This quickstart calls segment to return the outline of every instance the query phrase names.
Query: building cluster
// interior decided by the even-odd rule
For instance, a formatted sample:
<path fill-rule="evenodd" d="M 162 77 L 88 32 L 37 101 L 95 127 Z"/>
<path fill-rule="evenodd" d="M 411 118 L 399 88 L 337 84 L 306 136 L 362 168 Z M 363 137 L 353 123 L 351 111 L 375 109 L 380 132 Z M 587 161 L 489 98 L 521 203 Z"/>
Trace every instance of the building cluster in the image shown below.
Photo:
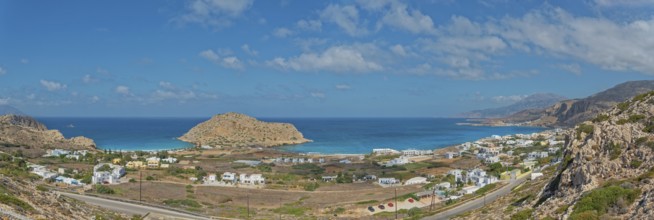
<path fill-rule="evenodd" d="M 94 184 L 115 184 L 119 183 L 119 179 L 126 174 L 125 168 L 119 165 L 108 163 L 99 163 L 93 167 L 93 171 L 92 182 Z"/>
<path fill-rule="evenodd" d="M 323 158 L 316 159 L 310 158 L 305 158 L 285 157 L 279 157 L 274 159 L 273 158 L 273 162 L 277 164 L 294 164 L 313 163 L 325 163 L 325 159 Z"/>
<path fill-rule="evenodd" d="M 72 151 L 60 149 L 49 149 L 51 150 L 47 150 L 45 155 L 42 156 L 45 157 L 59 157 L 64 156 L 64 157 L 69 159 L 80 160 L 80 158 L 85 156 L 88 154 L 88 150 L 78 150 Z"/>
<path fill-rule="evenodd" d="M 41 177 L 45 180 L 46 179 L 52 180 L 55 182 L 60 183 L 64 183 L 69 185 L 78 186 L 84 185 L 80 180 L 64 176 L 65 172 L 65 168 L 59 168 L 57 172 L 52 171 L 47 169 L 45 166 L 36 164 L 29 164 L 28 166 L 31 170 L 30 172 L 35 174 Z"/>
<path fill-rule="evenodd" d="M 217 174 L 209 174 L 203 178 L 203 184 L 229 184 L 234 185 L 232 184 L 249 185 L 265 185 L 265 177 L 261 174 L 247 174 L 243 173 L 237 175 L 236 173 L 228 172 L 224 172 L 219 179 Z"/>
<path fill-rule="evenodd" d="M 143 160 L 139 160 L 139 157 L 135 155 L 132 156 L 132 161 L 128 161 L 125 165 L 126 168 L 131 169 L 144 169 L 148 168 L 152 169 L 163 168 L 169 168 L 171 163 L 172 164 L 173 164 L 177 162 L 177 158 L 171 157 L 164 158 L 162 159 L 158 157 L 154 156 L 146 158 Z M 114 165 L 120 163 L 120 159 L 117 160 L 119 161 L 113 161 Z"/>

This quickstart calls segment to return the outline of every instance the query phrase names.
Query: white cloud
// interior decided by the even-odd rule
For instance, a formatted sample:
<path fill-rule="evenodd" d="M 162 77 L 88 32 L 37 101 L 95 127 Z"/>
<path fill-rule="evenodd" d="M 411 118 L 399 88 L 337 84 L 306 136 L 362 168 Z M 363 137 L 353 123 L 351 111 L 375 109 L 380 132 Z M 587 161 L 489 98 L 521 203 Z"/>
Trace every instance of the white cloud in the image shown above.
<path fill-rule="evenodd" d="M 496 96 L 491 98 L 494 102 L 499 103 L 514 103 L 519 101 L 527 97 L 527 95 L 510 95 L 508 96 Z"/>
<path fill-rule="evenodd" d="M 199 53 L 199 57 L 200 56 L 216 64 L 218 64 L 224 67 L 234 69 L 243 69 L 243 65 L 242 63 L 237 57 L 231 56 L 226 57 L 222 58 L 212 50 L 211 49 L 203 51 Z"/>
<path fill-rule="evenodd" d="M 293 35 L 293 31 L 287 28 L 277 28 L 273 31 L 273 35 L 279 38 L 285 38 L 290 36 Z"/>
<path fill-rule="evenodd" d="M 19 61 L 23 64 L 28 64 L 29 62 L 29 60 L 25 58 L 23 58 Z"/>
<path fill-rule="evenodd" d="M 580 75 L 582 74 L 582 70 L 579 64 L 573 63 L 569 64 L 562 64 L 558 65 L 559 68 L 565 71 L 572 73 L 576 75 Z"/>
<path fill-rule="evenodd" d="M 323 93 L 321 92 L 312 92 L 310 93 L 311 97 L 318 98 L 320 98 L 321 99 L 326 97 L 327 96 Z"/>
<path fill-rule="evenodd" d="M 195 93 L 192 91 L 181 91 L 161 90 L 157 90 L 152 94 L 153 101 L 173 100 L 177 100 L 183 102 L 191 99 L 195 99 L 197 97 Z"/>
<path fill-rule="evenodd" d="M 391 47 L 390 48 L 391 51 L 396 54 L 400 56 L 407 56 L 407 53 L 405 49 L 402 45 L 401 45 L 398 44 Z"/>
<path fill-rule="evenodd" d="M 164 81 L 160 81 L 159 84 L 160 87 L 167 89 L 174 89 L 176 88 L 172 83 Z"/>
<path fill-rule="evenodd" d="M 92 96 L 90 100 L 91 100 L 92 103 L 95 103 L 99 101 L 101 99 L 97 96 Z"/>
<path fill-rule="evenodd" d="M 654 5 L 654 1 L 652 0 L 594 0 L 595 5 L 602 7 L 617 7 L 622 6 L 633 7 L 646 6 L 650 6 Z"/>
<path fill-rule="evenodd" d="M 256 56 L 260 53 L 259 52 L 253 49 L 252 50 L 248 44 L 245 44 L 241 46 L 241 49 L 247 54 L 252 56 Z"/>
<path fill-rule="evenodd" d="M 616 71 L 635 71 L 648 74 L 654 74 L 654 57 L 651 52 L 654 47 L 654 17 L 647 20 L 636 20 L 629 22 L 616 22 L 603 18 L 584 17 L 572 15 L 560 8 L 537 11 L 529 13 L 520 18 L 507 17 L 498 22 L 492 30 L 510 42 L 510 45 L 518 45 L 529 48 L 533 51 L 541 51 L 558 56 L 566 56 L 582 60 L 596 65 L 604 69 Z"/>
<path fill-rule="evenodd" d="M 347 90 L 351 89 L 351 86 L 347 84 L 336 84 L 335 87 L 336 89 L 341 90 Z"/>
<path fill-rule="evenodd" d="M 206 26 L 216 28 L 223 28 L 231 25 L 234 19 L 238 18 L 248 9 L 253 5 L 253 0 L 195 0 L 188 3 L 186 8 L 187 12 L 181 16 L 178 17 L 172 20 L 180 24 L 197 23 Z"/>
<path fill-rule="evenodd" d="M 343 46 L 335 46 L 327 49 L 321 53 L 315 53 L 311 52 L 303 53 L 296 57 L 292 57 L 287 59 L 278 57 L 272 60 L 266 62 L 268 65 L 284 69 L 288 69 L 296 71 L 323 71 L 346 72 L 365 72 L 378 71 L 384 68 L 379 64 L 366 58 L 361 50 L 355 47 Z"/>
<path fill-rule="evenodd" d="M 399 29 L 408 31 L 414 34 L 432 34 L 436 33 L 433 21 L 429 16 L 423 14 L 418 10 L 412 10 L 407 8 L 409 7 L 405 4 L 399 3 L 392 3 L 390 9 L 390 10 L 386 12 L 380 21 L 379 25 L 387 25 Z"/>
<path fill-rule="evenodd" d="M 34 100 L 36 97 L 36 95 L 32 93 L 33 94 L 26 95 L 26 98 L 30 100 Z"/>
<path fill-rule="evenodd" d="M 296 24 L 298 28 L 305 30 L 316 31 L 320 31 L 322 28 L 322 22 L 319 20 L 299 20 Z"/>
<path fill-rule="evenodd" d="M 0 98 L 0 105 L 9 105 L 10 98 Z"/>
<path fill-rule="evenodd" d="M 352 5 L 348 5 L 344 6 L 331 4 L 320 13 L 320 17 L 326 22 L 333 23 L 342 28 L 345 32 L 351 36 L 359 36 L 364 35 L 368 33 L 367 29 L 359 24 L 359 14 L 358 9 Z"/>
<path fill-rule="evenodd" d="M 120 85 L 116 87 L 115 90 L 116 93 L 126 96 L 131 95 L 131 93 L 129 87 L 121 85 Z"/>
<path fill-rule="evenodd" d="M 0 75 L 3 75 L 7 73 L 6 69 L 4 69 L 4 68 L 0 66 Z"/>
<path fill-rule="evenodd" d="M 49 91 L 54 91 L 63 90 L 67 88 L 67 85 L 57 82 L 54 81 L 40 80 L 40 84 Z"/>
<path fill-rule="evenodd" d="M 92 83 L 98 82 L 100 80 L 98 79 L 93 77 L 89 74 L 86 74 L 86 75 L 82 77 L 82 81 L 87 84 Z"/>

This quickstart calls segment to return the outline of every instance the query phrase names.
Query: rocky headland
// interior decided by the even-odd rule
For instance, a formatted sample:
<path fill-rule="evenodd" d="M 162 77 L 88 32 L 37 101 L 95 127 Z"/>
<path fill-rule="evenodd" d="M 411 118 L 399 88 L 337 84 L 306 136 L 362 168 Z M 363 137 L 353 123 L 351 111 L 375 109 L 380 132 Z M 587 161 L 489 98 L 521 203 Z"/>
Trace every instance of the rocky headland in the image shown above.
<path fill-rule="evenodd" d="M 48 130 L 46 126 L 34 119 L 28 116 L 10 115 L 2 115 L 0 118 L 0 150 L 7 152 L 11 152 L 21 150 L 26 156 L 33 157 L 37 157 L 43 155 L 47 149 L 51 149 L 88 150 L 94 150 L 96 146 L 93 140 L 85 137 L 76 137 L 67 139 L 57 130 Z"/>
<path fill-rule="evenodd" d="M 312 141 L 307 139 L 296 129 L 294 125 L 287 123 L 280 123 L 264 122 L 243 114 L 237 113 L 217 114 L 210 119 L 197 125 L 178 139 L 201 146 L 206 145 L 210 146 L 229 147 L 246 147 L 250 146 L 267 147 L 305 143 Z"/>

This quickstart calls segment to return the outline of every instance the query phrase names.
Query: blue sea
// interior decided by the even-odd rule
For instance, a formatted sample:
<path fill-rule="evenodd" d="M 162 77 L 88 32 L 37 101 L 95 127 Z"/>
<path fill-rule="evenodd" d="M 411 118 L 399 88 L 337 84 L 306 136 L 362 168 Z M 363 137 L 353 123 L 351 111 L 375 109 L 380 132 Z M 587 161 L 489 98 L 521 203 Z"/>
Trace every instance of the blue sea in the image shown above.
<path fill-rule="evenodd" d="M 350 154 L 369 153 L 374 148 L 391 148 L 399 150 L 412 148 L 419 149 L 432 149 L 446 147 L 495 135 L 502 135 L 539 132 L 544 128 L 528 127 L 486 127 L 457 125 L 457 123 L 464 123 L 466 119 L 438 118 L 262 118 L 263 121 L 292 123 L 309 139 L 314 142 L 297 145 L 280 147 L 282 150 L 294 152 L 311 152 L 329 154 Z M 194 126 L 209 118 L 37 118 L 51 129 L 58 129 L 67 137 L 84 136 L 94 139 L 99 149 L 126 150 L 164 150 L 191 147 L 192 144 L 176 140 Z"/>

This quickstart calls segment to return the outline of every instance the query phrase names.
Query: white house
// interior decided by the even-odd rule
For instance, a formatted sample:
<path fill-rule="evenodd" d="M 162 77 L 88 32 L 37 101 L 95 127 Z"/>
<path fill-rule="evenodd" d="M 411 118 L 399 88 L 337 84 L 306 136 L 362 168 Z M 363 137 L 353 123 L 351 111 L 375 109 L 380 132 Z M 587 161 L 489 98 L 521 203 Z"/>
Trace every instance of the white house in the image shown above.
<path fill-rule="evenodd" d="M 177 158 L 171 157 L 166 158 L 162 159 L 163 162 L 166 162 L 172 164 L 177 162 Z"/>
<path fill-rule="evenodd" d="M 46 169 L 46 167 L 41 165 L 34 164 L 30 164 L 29 167 L 33 170 L 30 172 L 40 176 L 44 179 L 49 179 L 57 177 L 59 175 L 55 172 L 52 172 Z"/>
<path fill-rule="evenodd" d="M 427 178 L 423 177 L 414 177 L 406 181 L 404 185 L 423 184 L 427 183 Z"/>
<path fill-rule="evenodd" d="M 323 158 L 319 158 L 319 161 L 317 162 L 321 163 L 325 163 L 325 159 Z"/>
<path fill-rule="evenodd" d="M 327 182 L 333 181 L 337 179 L 337 176 L 322 176 L 322 181 Z"/>
<path fill-rule="evenodd" d="M 422 150 L 412 149 L 408 149 L 406 150 L 402 150 L 402 155 L 407 156 L 416 156 L 429 155 L 433 154 L 433 151 L 429 150 Z"/>
<path fill-rule="evenodd" d="M 552 147 L 548 148 L 549 155 L 550 154 L 556 154 L 558 152 L 559 148 L 557 147 Z"/>
<path fill-rule="evenodd" d="M 386 155 L 387 154 L 399 154 L 400 152 L 396 150 L 388 148 L 379 148 L 377 149 L 373 149 L 372 152 L 374 154 Z"/>
<path fill-rule="evenodd" d="M 232 182 L 236 181 L 236 174 L 234 173 L 228 172 L 226 172 L 222 174 L 222 181 L 227 182 Z"/>
<path fill-rule="evenodd" d="M 70 159 L 78 160 L 80 159 L 80 155 L 76 154 L 69 154 L 64 157 Z"/>
<path fill-rule="evenodd" d="M 386 167 L 390 167 L 396 165 L 401 165 L 409 163 L 409 158 L 404 156 L 400 156 L 400 157 L 392 159 L 392 160 L 387 162 L 385 165 Z"/>
<path fill-rule="evenodd" d="M 205 179 L 205 183 L 212 183 L 217 181 L 217 175 L 215 174 L 212 174 L 208 175 Z"/>
<path fill-rule="evenodd" d="M 465 194 L 471 194 L 475 192 L 481 188 L 478 186 L 468 186 L 470 187 L 465 187 L 462 189 L 462 193 Z"/>
<path fill-rule="evenodd" d="M 451 183 L 449 182 L 442 182 L 437 185 L 439 187 L 437 188 L 443 189 L 447 189 L 451 188 Z"/>
<path fill-rule="evenodd" d="M 453 175 L 455 177 L 455 181 L 463 181 L 462 171 L 463 173 L 463 171 L 459 169 L 454 169 L 449 171 L 448 170 L 448 174 Z"/>
<path fill-rule="evenodd" d="M 101 163 L 95 166 L 94 166 L 93 170 L 92 183 L 95 184 L 113 184 L 118 183 L 119 178 L 125 175 L 125 171 L 124 167 L 121 166 L 108 163 Z M 107 166 L 111 169 L 108 171 L 104 170 L 102 171 L 98 170 L 103 167 Z"/>
<path fill-rule="evenodd" d="M 446 152 L 445 154 L 445 158 L 448 159 L 452 159 L 458 156 L 459 156 L 459 154 L 455 152 Z"/>
<path fill-rule="evenodd" d="M 497 156 L 493 156 L 489 157 L 486 157 L 484 160 L 484 161 L 486 164 L 490 164 L 495 163 L 500 161 L 500 158 Z"/>
<path fill-rule="evenodd" d="M 265 178 L 260 174 L 250 174 L 252 175 L 244 174 L 240 174 L 239 178 L 239 182 L 242 184 L 254 185 L 257 184 L 265 184 Z"/>
<path fill-rule="evenodd" d="M 379 178 L 378 181 L 379 184 L 395 184 L 400 182 L 394 178 Z"/>
<path fill-rule="evenodd" d="M 530 174 L 530 179 L 533 180 L 537 179 L 539 177 L 543 176 L 543 173 L 538 172 L 534 172 Z"/>

